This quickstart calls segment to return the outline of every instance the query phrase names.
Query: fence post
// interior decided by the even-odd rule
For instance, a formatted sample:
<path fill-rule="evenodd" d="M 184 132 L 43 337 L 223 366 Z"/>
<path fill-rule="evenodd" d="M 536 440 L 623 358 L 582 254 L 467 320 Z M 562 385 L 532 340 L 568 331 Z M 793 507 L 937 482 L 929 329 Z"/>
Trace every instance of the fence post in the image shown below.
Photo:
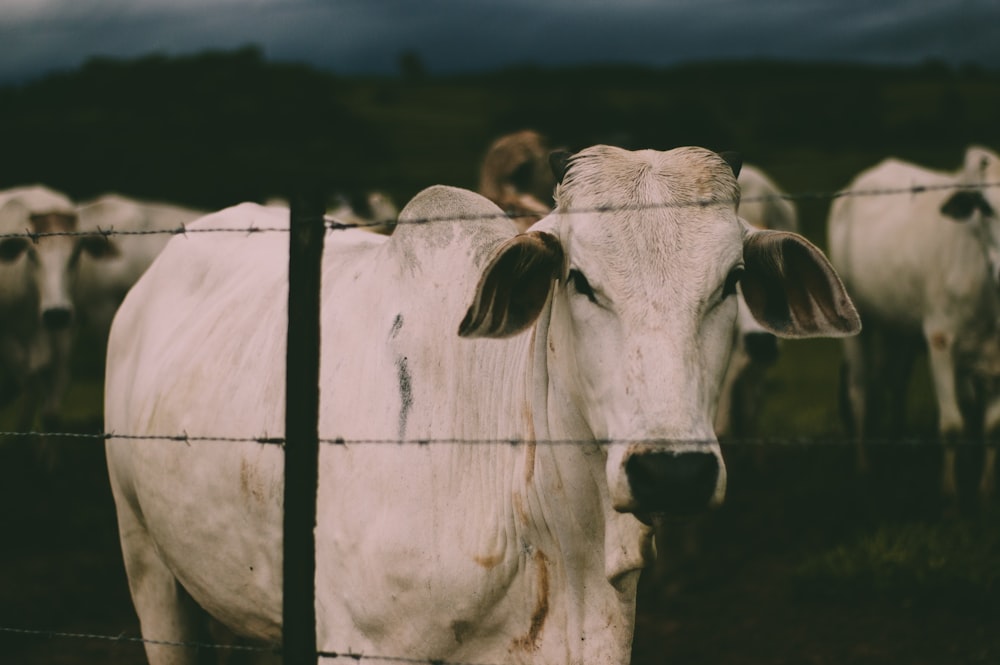
<path fill-rule="evenodd" d="M 313 192 L 292 198 L 290 212 L 288 295 L 288 333 L 286 355 L 286 386 L 283 580 L 283 660 L 286 665 L 315 665 L 317 657 L 315 603 L 315 531 L 317 508 L 320 327 L 320 296 L 321 264 L 325 231 L 323 197 Z"/>

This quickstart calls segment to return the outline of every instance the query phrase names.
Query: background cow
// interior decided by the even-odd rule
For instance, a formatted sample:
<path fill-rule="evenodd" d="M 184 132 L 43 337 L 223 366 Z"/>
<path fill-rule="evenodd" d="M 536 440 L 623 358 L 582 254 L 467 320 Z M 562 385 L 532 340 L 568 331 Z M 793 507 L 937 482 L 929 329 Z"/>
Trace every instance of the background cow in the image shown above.
<path fill-rule="evenodd" d="M 733 350 L 721 392 L 715 427 L 718 436 L 749 437 L 756 433 L 756 420 L 761 408 L 767 369 L 776 362 L 778 355 L 778 339 L 757 322 L 740 292 L 738 296 L 738 311 Z M 798 232 L 798 215 L 794 204 L 786 198 L 784 192 L 759 168 L 745 163 L 738 177 L 741 193 L 738 214 L 755 228 L 781 231 Z"/>
<path fill-rule="evenodd" d="M 339 196 L 336 204 L 327 210 L 327 215 L 344 224 L 355 225 L 364 230 L 379 234 L 388 235 L 392 233 L 396 225 L 399 211 L 394 201 L 387 193 L 375 190 L 366 192 L 359 196 L 347 197 Z"/>
<path fill-rule="evenodd" d="M 204 212 L 170 204 L 135 200 L 118 194 L 107 194 L 77 207 L 80 231 L 95 233 L 86 238 L 90 251 L 80 258 L 78 276 L 74 284 L 73 295 L 84 330 L 102 348 L 107 339 L 113 317 L 125 295 L 164 247 L 172 234 L 159 232 L 179 229 L 201 216 Z M 125 232 L 116 234 L 101 234 L 102 231 Z"/>
<path fill-rule="evenodd" d="M 347 442 L 321 448 L 316 580 L 319 648 L 346 653 L 490 663 L 629 663 L 638 571 L 651 559 L 650 523 L 665 514 L 691 512 L 722 501 L 726 475 L 712 430 L 713 410 L 733 335 L 736 285 L 741 278 L 750 308 L 768 329 L 791 337 L 856 333 L 858 318 L 835 273 L 817 249 L 795 234 L 753 230 L 736 217 L 737 183 L 730 166 L 716 154 L 699 148 L 634 152 L 599 145 L 558 163 L 557 210 L 523 235 L 485 197 L 445 186 L 427 189 L 408 204 L 392 237 L 345 231 L 330 236 L 324 258 L 320 435 Z M 106 416 L 109 431 L 141 435 L 183 431 L 199 436 L 252 437 L 283 432 L 288 239 L 279 234 L 191 234 L 174 239 L 127 297 L 115 320 L 109 344 Z M 273 444 L 111 439 L 106 448 L 126 568 L 145 639 L 193 642 L 204 611 L 242 635 L 275 643 L 281 640 L 282 450 Z M 246 203 L 195 222 L 195 227 L 277 226 L 286 221 L 282 212 Z M 147 643 L 151 665 L 194 662 L 195 651 Z M 466 221 L 411 224 L 433 216 Z M 619 212 L 589 213 L 601 205 Z"/>
<path fill-rule="evenodd" d="M 906 389 L 914 355 L 925 342 L 939 413 L 939 428 L 945 447 L 942 485 L 946 497 L 956 496 L 955 443 L 982 435 L 993 444 L 1000 431 L 1000 349 L 998 343 L 1000 308 L 1000 219 L 996 216 L 1000 200 L 1000 160 L 995 152 L 981 147 L 969 147 L 962 168 L 953 173 L 938 172 L 890 158 L 858 175 L 848 187 L 855 195 L 839 198 L 832 204 L 829 221 L 829 246 L 832 259 L 857 303 L 866 327 L 861 336 L 845 341 L 846 397 L 851 426 L 858 440 L 858 466 L 868 467 L 863 439 L 877 428 L 882 409 L 881 391 L 888 393 L 894 431 L 901 431 Z M 994 491 L 996 447 L 987 447 L 978 489 L 984 498 Z M 865 192 L 884 192 L 878 196 L 864 196 Z M 906 190 L 890 195 L 892 189 Z"/>
<path fill-rule="evenodd" d="M 77 220 L 73 204 L 66 196 L 40 185 L 10 189 L 0 192 L 0 233 L 8 237 L 0 237 L 0 406 L 22 396 L 17 425 L 19 431 L 31 431 L 40 412 L 43 429 L 56 429 L 61 405 L 69 379 L 69 356 L 74 315 L 71 285 L 78 259 L 91 248 L 69 234 L 76 230 Z M 36 237 L 21 235 L 34 233 L 43 234 Z"/>
<path fill-rule="evenodd" d="M 520 231 L 524 231 L 534 223 L 549 213 L 553 205 L 553 191 L 556 183 L 548 163 L 548 157 L 552 150 L 545 136 L 532 130 L 522 130 L 499 137 L 489 147 L 481 162 L 478 191 L 510 215 Z"/>

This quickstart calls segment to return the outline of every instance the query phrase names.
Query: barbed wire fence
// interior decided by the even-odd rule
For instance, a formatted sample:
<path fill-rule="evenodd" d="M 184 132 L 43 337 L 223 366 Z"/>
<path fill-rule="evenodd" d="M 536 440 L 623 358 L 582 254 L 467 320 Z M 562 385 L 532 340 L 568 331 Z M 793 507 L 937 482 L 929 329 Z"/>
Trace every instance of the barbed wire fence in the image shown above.
<path fill-rule="evenodd" d="M 48 237 L 96 237 L 164 235 L 239 234 L 250 236 L 264 233 L 305 234 L 297 241 L 290 238 L 290 252 L 294 254 L 296 241 L 310 257 L 297 259 L 311 264 L 312 275 L 295 277 L 295 258 L 290 258 L 289 339 L 294 321 L 312 320 L 317 327 L 316 339 L 293 345 L 299 359 L 288 358 L 286 418 L 293 410 L 296 423 L 286 419 L 287 437 L 264 434 L 250 437 L 180 433 L 143 434 L 111 432 L 0 431 L 0 440 L 56 439 L 102 441 L 125 440 L 232 443 L 249 443 L 280 446 L 285 450 L 287 466 L 290 451 L 299 451 L 299 467 L 285 472 L 296 481 L 284 484 L 297 495 L 284 497 L 297 515 L 297 536 L 285 541 L 294 541 L 299 551 L 290 559 L 286 551 L 285 580 L 298 579 L 298 590 L 284 596 L 296 596 L 297 609 L 284 612 L 285 645 L 281 647 L 203 642 L 176 642 L 132 636 L 0 626 L 0 634 L 43 639 L 89 640 L 207 650 L 256 652 L 282 656 L 286 663 L 315 663 L 317 659 L 439 665 L 488 665 L 492 664 L 320 650 L 315 643 L 314 585 L 315 547 L 312 532 L 316 518 L 317 446 L 363 444 L 408 445 L 453 444 L 458 445 L 580 445 L 578 440 L 462 439 L 351 439 L 319 437 L 317 429 L 318 383 L 319 266 L 324 235 L 345 229 L 383 226 L 383 222 L 347 223 L 323 214 L 317 198 L 306 203 L 293 201 L 289 226 L 206 227 L 181 226 L 157 229 L 92 229 L 38 232 L 30 230 L 0 232 L 0 241 L 19 238 L 36 243 Z M 879 189 L 823 191 L 745 197 L 739 202 L 793 201 L 919 194 L 945 190 L 978 190 L 1000 187 L 1000 181 L 974 184 L 938 184 Z M 735 446 L 828 446 L 855 445 L 849 437 L 728 437 L 724 443 Z M 551 214 L 592 214 L 720 205 L 734 201 L 707 200 L 692 202 L 675 202 L 638 206 L 602 206 L 555 211 Z M 516 218 L 525 215 L 519 212 L 499 212 L 479 215 L 446 215 L 398 220 L 395 226 Z M 941 445 L 937 437 L 867 438 L 866 446 L 900 446 Z M 305 310 L 292 310 L 292 295 L 311 301 Z M 949 445 L 982 444 L 980 439 L 949 441 Z M 296 341 L 314 334 L 307 329 L 294 332 Z M 714 443 L 687 439 L 683 443 Z M 294 289 L 293 280 L 305 279 Z M 604 444 L 612 442 L 597 440 L 588 443 Z M 297 231 L 311 226 L 312 231 Z"/>

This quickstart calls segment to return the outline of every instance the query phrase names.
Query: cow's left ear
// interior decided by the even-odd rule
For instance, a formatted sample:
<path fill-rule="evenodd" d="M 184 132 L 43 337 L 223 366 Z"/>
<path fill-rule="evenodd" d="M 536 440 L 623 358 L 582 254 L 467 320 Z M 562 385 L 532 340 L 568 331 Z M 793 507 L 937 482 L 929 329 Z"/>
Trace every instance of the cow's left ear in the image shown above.
<path fill-rule="evenodd" d="M 977 210 L 986 216 L 992 216 L 994 211 L 981 192 L 976 190 L 960 190 L 952 194 L 942 205 L 940 210 L 943 215 L 951 218 L 956 221 L 968 221 Z"/>
<path fill-rule="evenodd" d="M 789 338 L 850 336 L 859 332 L 861 328 L 860 318 L 839 277 L 822 252 L 804 238 L 794 233 L 771 231 L 752 231 L 744 237 L 745 270 L 741 283 L 745 301 L 758 322 L 768 330 L 780 336 Z"/>
<path fill-rule="evenodd" d="M 503 244 L 488 263 L 477 286 L 473 301 L 459 327 L 459 335 L 463 337 L 488 337 L 499 338 L 512 336 L 528 328 L 540 314 L 548 298 L 553 280 L 561 273 L 564 260 L 563 247 L 554 235 L 537 230 L 515 236 Z"/>

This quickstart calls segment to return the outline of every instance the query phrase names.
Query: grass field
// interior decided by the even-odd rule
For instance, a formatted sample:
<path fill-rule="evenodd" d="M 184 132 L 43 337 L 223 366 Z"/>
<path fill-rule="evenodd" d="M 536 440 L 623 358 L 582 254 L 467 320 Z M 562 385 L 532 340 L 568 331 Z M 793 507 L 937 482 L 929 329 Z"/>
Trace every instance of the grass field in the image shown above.
<path fill-rule="evenodd" d="M 480 158 L 490 141 L 505 132 L 532 126 L 571 148 L 608 141 L 660 149 L 689 144 L 740 151 L 792 194 L 833 193 L 859 171 L 892 154 L 938 168 L 956 168 L 966 143 L 1000 146 L 998 73 L 927 66 L 905 70 L 751 63 L 693 66 L 661 71 L 601 67 L 561 71 L 523 68 L 479 78 L 354 80 L 267 63 L 258 52 L 245 51 L 175 59 L 159 56 L 134 62 L 96 61 L 76 72 L 0 92 L 0 123 L 9 132 L 0 169 L 0 187 L 40 180 L 80 198 L 110 190 L 212 208 L 283 193 L 303 174 L 329 188 L 383 188 L 403 203 L 421 188 L 438 183 L 474 187 Z M 940 448 L 935 441 L 936 413 L 924 360 L 915 367 L 905 436 L 921 443 L 881 445 L 872 450 L 873 470 L 859 477 L 838 413 L 840 344 L 831 340 L 786 341 L 768 380 L 755 443 L 725 442 L 730 487 L 724 507 L 696 521 L 670 525 L 663 535 L 662 565 L 642 579 L 634 664 L 951 665 L 1000 662 L 1000 610 L 997 600 L 1000 542 L 997 502 L 946 516 L 939 499 Z M 28 441 L 0 441 L 0 610 L 0 626 L 107 635 L 137 634 L 118 548 L 114 515 L 99 441 L 52 438 L 57 463 L 51 469 L 39 464 Z M 97 639 L 48 639 L 0 633 L 0 662 L 57 665 L 142 662 L 138 646 Z M 66 430 L 91 433 L 101 430 L 100 344 L 83 342 L 63 414 Z M 823 248 L 829 196 L 806 196 L 798 201 L 802 233 Z M 977 458 L 972 449 L 962 452 L 963 478 L 974 479 Z M 0 410 L 0 431 L 15 428 L 17 404 Z"/>

